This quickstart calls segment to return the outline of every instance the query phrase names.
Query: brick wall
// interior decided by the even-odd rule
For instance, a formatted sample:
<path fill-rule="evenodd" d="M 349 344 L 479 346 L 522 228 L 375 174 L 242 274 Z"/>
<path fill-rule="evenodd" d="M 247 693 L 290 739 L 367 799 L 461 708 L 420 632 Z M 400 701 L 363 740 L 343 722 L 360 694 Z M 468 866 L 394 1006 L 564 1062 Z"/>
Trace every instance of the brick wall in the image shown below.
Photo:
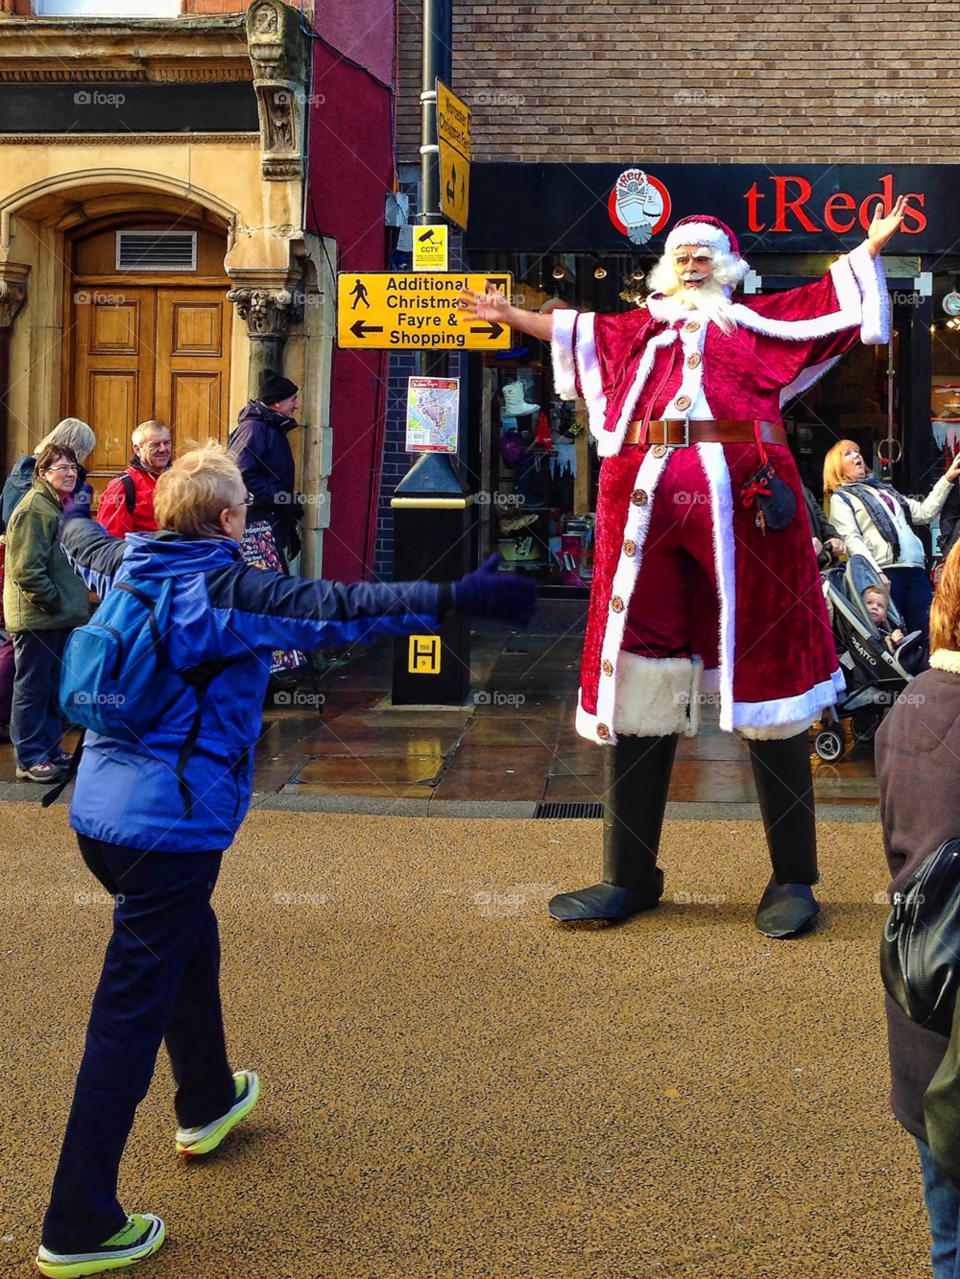
<path fill-rule="evenodd" d="M 664 3 L 657 0 L 542 0 L 531 2 L 456 0 L 453 15 L 453 89 L 473 110 L 472 151 L 477 160 L 545 161 L 818 163 L 843 162 L 955 163 L 960 135 L 960 84 L 949 34 L 960 7 L 954 0 L 879 0 L 875 3 L 810 0 L 806 3 Z M 419 144 L 420 5 L 400 5 L 399 159 L 415 161 Z"/>

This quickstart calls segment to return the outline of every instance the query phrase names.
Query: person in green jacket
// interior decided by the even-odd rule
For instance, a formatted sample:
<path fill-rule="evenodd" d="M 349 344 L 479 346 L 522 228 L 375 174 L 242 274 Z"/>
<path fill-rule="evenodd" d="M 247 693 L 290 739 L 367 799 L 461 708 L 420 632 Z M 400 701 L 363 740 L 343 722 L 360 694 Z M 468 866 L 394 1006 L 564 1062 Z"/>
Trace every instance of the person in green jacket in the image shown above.
<path fill-rule="evenodd" d="M 72 570 L 58 543 L 58 528 L 63 499 L 71 493 L 77 478 L 78 459 L 73 449 L 60 445 L 47 445 L 37 458 L 31 490 L 18 504 L 7 525 L 3 604 L 6 627 L 13 637 L 16 665 L 10 732 L 17 754 L 17 779 L 44 783 L 59 781 L 71 756 L 61 746 L 61 720 L 58 700 L 61 656 L 69 631 L 89 620 L 89 591 Z"/>

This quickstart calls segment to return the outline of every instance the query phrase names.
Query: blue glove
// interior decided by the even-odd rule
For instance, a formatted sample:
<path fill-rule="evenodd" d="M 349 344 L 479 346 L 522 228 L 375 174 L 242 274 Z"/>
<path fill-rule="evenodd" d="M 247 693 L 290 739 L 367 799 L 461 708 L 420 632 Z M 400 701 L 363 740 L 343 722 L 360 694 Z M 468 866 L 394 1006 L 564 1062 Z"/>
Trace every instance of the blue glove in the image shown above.
<path fill-rule="evenodd" d="M 70 520 L 78 517 L 90 518 L 91 514 L 90 510 L 93 494 L 92 487 L 88 482 L 78 486 L 63 505 L 63 512 L 60 519 L 60 527 Z"/>
<path fill-rule="evenodd" d="M 535 583 L 512 574 L 500 574 L 497 570 L 500 557 L 495 553 L 479 568 L 452 585 L 453 607 L 459 612 L 527 625 L 537 609 L 537 595 Z"/>

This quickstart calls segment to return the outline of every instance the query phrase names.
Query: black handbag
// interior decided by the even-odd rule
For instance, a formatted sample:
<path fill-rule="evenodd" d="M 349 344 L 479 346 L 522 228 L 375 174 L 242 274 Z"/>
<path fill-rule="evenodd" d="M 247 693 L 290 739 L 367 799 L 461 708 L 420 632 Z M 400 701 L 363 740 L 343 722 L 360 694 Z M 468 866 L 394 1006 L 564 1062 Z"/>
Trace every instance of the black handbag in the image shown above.
<path fill-rule="evenodd" d="M 915 1024 L 944 1036 L 950 1036 L 960 976 L 960 839 L 951 839 L 933 852 L 907 880 L 898 894 L 884 929 L 880 954 L 882 980 L 889 995 Z"/>

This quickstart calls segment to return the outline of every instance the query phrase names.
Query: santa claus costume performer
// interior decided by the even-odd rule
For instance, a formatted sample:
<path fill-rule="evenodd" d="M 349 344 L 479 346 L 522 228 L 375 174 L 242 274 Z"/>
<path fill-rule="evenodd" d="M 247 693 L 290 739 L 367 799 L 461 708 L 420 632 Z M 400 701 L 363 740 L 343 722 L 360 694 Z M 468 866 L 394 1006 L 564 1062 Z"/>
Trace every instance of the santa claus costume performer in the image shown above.
<path fill-rule="evenodd" d="M 583 658 L 577 726 L 582 736 L 611 747 L 605 805 L 603 882 L 553 898 L 548 909 L 557 920 L 621 920 L 657 905 L 664 889 L 656 857 L 678 735 L 695 735 L 704 693 L 719 693 L 720 725 L 748 740 L 773 873 L 755 915 L 758 930 L 771 937 L 789 937 L 810 927 L 820 910 L 810 887 L 818 881 L 814 806 L 807 729 L 843 687 L 811 546 L 801 486 L 781 422 L 780 407 L 822 377 L 856 343 L 886 343 L 890 312 L 879 253 L 902 222 L 906 200 L 900 198 L 887 218 L 878 204 L 865 242 L 833 264 L 822 281 L 779 294 L 746 298 L 734 294 L 748 269 L 731 228 L 709 215 L 684 218 L 674 226 L 650 282 L 653 291 L 644 308 L 609 316 L 559 309 L 542 316 L 507 305 L 501 294 L 464 292 L 460 303 L 468 313 L 552 342 L 555 388 L 563 398 L 583 397 L 602 462 L 597 510 L 594 570 Z M 765 462 L 776 472 L 771 499 L 756 474 Z M 789 513 L 791 494 L 796 510 L 784 528 L 769 503 Z"/>

